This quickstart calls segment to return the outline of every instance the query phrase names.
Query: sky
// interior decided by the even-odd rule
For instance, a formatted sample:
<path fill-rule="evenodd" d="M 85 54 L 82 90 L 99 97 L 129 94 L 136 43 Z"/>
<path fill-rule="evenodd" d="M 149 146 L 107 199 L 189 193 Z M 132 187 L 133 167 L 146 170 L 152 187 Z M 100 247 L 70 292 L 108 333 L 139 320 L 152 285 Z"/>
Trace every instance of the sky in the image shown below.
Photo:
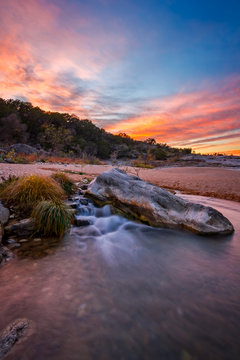
<path fill-rule="evenodd" d="M 133 138 L 142 140 L 151 137 L 162 143 L 177 147 L 190 147 L 197 152 L 205 153 L 224 152 L 230 154 L 240 154 L 240 1 L 204 0 L 199 1 L 185 0 L 22 0 L 0 0 L 0 97 L 21 99 L 47 110 L 65 112 L 77 115 L 81 119 L 88 118 L 101 128 L 113 133 L 125 132 Z"/>

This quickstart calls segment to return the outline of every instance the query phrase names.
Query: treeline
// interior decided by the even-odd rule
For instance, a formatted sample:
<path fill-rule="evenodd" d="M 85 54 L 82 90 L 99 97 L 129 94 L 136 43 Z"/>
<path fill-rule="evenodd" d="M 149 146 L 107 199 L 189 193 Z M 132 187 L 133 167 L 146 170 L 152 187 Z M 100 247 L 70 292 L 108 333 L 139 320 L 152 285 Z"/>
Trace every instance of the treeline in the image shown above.
<path fill-rule="evenodd" d="M 163 159 L 175 154 L 184 154 L 191 153 L 191 149 L 180 149 L 172 148 L 165 144 L 157 144 L 154 139 L 148 139 L 145 141 L 136 141 L 125 134 L 114 135 L 99 128 L 88 119 L 80 120 L 76 115 L 64 113 L 44 111 L 38 107 L 34 107 L 31 103 L 13 99 L 5 100 L 0 97 L 0 142 L 1 146 L 6 146 L 18 143 L 24 143 L 44 150 L 50 153 L 66 156 L 79 156 L 87 155 L 95 156 L 101 159 L 118 158 L 130 158 L 135 159 L 139 157 L 145 158 L 151 154 L 152 158 L 159 160 Z"/>

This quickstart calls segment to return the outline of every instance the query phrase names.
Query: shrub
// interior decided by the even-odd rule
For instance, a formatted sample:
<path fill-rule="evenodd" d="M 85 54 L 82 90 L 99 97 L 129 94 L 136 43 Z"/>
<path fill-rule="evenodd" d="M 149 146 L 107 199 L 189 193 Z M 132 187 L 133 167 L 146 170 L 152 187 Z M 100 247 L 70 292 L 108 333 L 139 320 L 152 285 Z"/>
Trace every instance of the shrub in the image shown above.
<path fill-rule="evenodd" d="M 71 212 L 69 208 L 65 204 L 61 202 L 45 201 L 41 201 L 34 209 L 31 216 L 34 220 L 35 224 L 35 230 L 39 233 L 44 236 L 51 236 L 62 237 L 69 228 L 72 222 L 73 217 Z"/>
<path fill-rule="evenodd" d="M 165 151 L 159 147 L 157 147 L 154 152 L 154 153 L 156 160 L 165 160 L 167 159 L 167 155 Z"/>
<path fill-rule="evenodd" d="M 57 172 L 51 175 L 51 176 L 62 188 L 66 193 L 67 195 L 71 195 L 74 191 L 75 189 L 75 185 L 73 181 L 65 174 L 61 172 Z"/>
<path fill-rule="evenodd" d="M 57 182 L 52 179 L 48 177 L 36 175 L 31 175 L 20 178 L 16 181 L 11 182 L 1 193 L 1 197 L 8 205 L 13 206 L 25 213 L 30 213 L 35 205 L 40 201 L 45 200 L 58 201 L 64 198 L 64 192 Z"/>

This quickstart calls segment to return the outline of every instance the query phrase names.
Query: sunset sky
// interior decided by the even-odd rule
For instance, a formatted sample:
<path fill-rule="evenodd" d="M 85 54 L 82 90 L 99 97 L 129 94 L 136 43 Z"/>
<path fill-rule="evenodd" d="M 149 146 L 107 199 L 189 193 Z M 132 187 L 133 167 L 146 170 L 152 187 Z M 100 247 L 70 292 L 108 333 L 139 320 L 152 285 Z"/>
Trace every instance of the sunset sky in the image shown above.
<path fill-rule="evenodd" d="M 4 98 L 16 98 L 28 101 L 46 110 L 74 113 L 81 118 L 88 118 L 97 125 L 113 133 L 125 132 L 137 140 L 153 137 L 159 142 L 167 143 L 172 146 L 190 147 L 201 153 L 216 152 L 240 153 L 240 1 L 206 0 L 199 1 L 185 0 L 0 0 L 0 96 Z"/>

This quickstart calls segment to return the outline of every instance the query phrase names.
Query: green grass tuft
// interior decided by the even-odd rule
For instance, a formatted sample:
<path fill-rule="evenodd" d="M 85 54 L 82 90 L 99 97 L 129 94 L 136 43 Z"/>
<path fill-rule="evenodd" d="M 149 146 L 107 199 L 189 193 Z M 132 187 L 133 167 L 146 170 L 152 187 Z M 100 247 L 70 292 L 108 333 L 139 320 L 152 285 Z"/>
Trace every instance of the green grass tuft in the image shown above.
<path fill-rule="evenodd" d="M 37 203 L 44 200 L 56 201 L 57 202 L 65 198 L 65 193 L 56 181 L 48 177 L 36 175 L 31 175 L 29 176 L 22 177 L 17 180 L 12 182 L 7 186 L 3 190 L 0 195 L 2 200 L 11 206 L 15 207 L 16 209 L 21 211 L 25 214 L 30 214 L 32 210 Z"/>
<path fill-rule="evenodd" d="M 51 175 L 51 176 L 62 188 L 66 193 L 68 195 L 70 195 L 74 193 L 75 189 L 75 185 L 73 181 L 65 174 L 59 171 Z"/>
<path fill-rule="evenodd" d="M 69 228 L 72 222 L 72 214 L 69 208 L 65 204 L 61 202 L 45 201 L 41 201 L 35 208 L 32 213 L 31 217 L 35 220 L 35 230 L 40 234 L 47 237 L 51 236 L 62 237 Z"/>

